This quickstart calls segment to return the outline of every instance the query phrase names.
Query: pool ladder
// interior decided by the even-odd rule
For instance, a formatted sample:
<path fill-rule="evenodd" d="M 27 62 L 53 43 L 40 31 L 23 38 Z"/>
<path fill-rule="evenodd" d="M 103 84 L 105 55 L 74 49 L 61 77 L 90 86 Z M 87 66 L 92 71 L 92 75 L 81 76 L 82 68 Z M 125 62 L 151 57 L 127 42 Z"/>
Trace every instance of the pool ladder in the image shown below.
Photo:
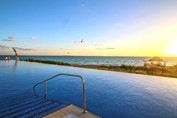
<path fill-rule="evenodd" d="M 82 76 L 78 75 L 71 74 L 61 73 L 59 74 L 57 74 L 51 77 L 40 82 L 39 82 L 33 86 L 33 90 L 34 94 L 38 96 L 36 93 L 35 89 L 36 85 L 37 87 L 38 85 L 43 83 L 44 85 L 44 99 L 47 99 L 47 81 L 48 81 L 55 78 L 59 76 L 70 76 L 80 78 L 82 82 L 82 86 L 83 96 L 83 113 L 84 113 L 88 112 L 86 110 L 86 94 L 85 85 L 85 81 Z"/>

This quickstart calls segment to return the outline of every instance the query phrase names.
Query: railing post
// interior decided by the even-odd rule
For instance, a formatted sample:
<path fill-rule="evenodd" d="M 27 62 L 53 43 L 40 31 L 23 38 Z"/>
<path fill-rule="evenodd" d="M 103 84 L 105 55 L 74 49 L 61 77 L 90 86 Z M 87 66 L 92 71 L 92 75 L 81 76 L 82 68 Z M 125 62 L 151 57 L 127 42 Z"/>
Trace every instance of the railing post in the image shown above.
<path fill-rule="evenodd" d="M 35 88 L 36 86 L 42 83 L 44 83 L 44 99 L 47 99 L 47 81 L 48 81 L 58 76 L 65 75 L 66 76 L 70 76 L 79 77 L 82 81 L 83 95 L 83 113 L 87 113 L 86 106 L 86 93 L 85 84 L 85 80 L 81 77 L 83 76 L 70 74 L 60 73 L 62 74 L 58 74 L 53 76 L 52 77 L 42 81 L 38 83 L 33 86 L 33 91 L 36 95 Z"/>
<path fill-rule="evenodd" d="M 47 99 L 47 81 L 45 81 L 44 84 L 44 98 Z"/>

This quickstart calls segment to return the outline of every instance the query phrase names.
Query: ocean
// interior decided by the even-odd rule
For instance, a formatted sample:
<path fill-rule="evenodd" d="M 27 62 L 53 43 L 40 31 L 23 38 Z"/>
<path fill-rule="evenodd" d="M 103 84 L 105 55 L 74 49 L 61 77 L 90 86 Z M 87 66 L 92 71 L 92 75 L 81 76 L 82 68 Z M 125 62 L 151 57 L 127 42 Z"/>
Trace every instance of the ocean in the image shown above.
<path fill-rule="evenodd" d="M 124 56 L 126 57 L 120 56 L 19 56 L 21 60 L 31 58 L 41 60 L 46 60 L 57 61 L 71 64 L 88 65 L 125 65 L 138 66 L 142 66 L 144 65 L 144 61 L 151 58 L 152 57 L 132 57 Z M 172 66 L 177 64 L 177 57 L 161 57 L 166 61 L 166 65 L 168 66 Z M 6 56 L 2 55 L 0 56 L 0 60 L 4 60 Z M 13 61 L 15 58 L 15 56 L 10 56 L 10 57 Z"/>

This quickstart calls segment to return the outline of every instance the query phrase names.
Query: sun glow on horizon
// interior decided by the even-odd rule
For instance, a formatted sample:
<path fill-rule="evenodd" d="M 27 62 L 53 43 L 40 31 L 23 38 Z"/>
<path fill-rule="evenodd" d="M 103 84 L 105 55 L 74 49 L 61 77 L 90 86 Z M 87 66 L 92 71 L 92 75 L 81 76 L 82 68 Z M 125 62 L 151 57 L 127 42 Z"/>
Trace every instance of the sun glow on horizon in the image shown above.
<path fill-rule="evenodd" d="M 165 50 L 165 51 L 167 54 L 171 54 L 177 56 L 177 40 L 171 44 L 170 47 Z"/>

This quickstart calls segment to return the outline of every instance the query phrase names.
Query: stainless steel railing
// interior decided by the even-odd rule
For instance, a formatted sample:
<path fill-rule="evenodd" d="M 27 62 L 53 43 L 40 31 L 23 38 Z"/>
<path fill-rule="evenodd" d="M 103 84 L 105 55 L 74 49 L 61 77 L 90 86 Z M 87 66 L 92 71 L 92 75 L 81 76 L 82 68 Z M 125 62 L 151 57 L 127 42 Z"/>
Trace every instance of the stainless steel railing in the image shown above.
<path fill-rule="evenodd" d="M 85 81 L 82 76 L 78 75 L 71 74 L 59 73 L 61 74 L 57 74 L 53 76 L 50 78 L 44 80 L 38 83 L 33 86 L 33 91 L 35 95 L 37 95 L 35 89 L 36 86 L 40 84 L 44 83 L 44 98 L 47 99 L 47 81 L 48 81 L 58 76 L 63 76 L 61 75 L 66 76 L 71 76 L 80 78 L 82 80 L 82 84 L 83 96 L 83 113 L 84 113 L 88 112 L 86 110 L 86 94 L 85 85 Z"/>

